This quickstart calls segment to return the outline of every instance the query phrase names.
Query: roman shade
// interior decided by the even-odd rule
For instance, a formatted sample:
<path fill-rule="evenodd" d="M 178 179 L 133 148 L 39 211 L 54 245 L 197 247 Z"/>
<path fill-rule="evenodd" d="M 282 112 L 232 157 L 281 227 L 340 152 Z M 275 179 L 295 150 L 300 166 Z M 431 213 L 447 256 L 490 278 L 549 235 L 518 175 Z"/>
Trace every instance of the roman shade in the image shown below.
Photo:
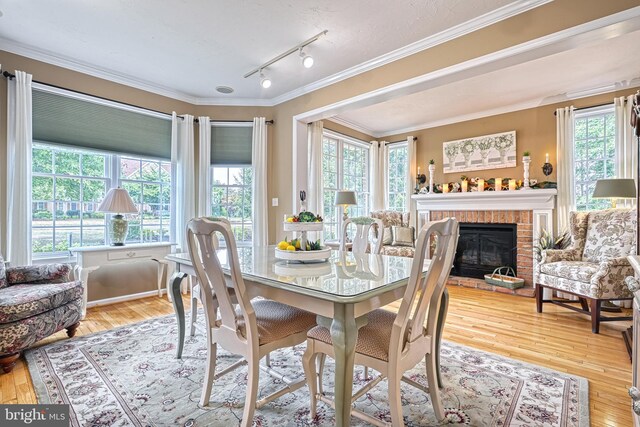
<path fill-rule="evenodd" d="M 251 166 L 252 162 L 252 138 L 253 128 L 250 126 L 213 126 L 211 130 L 211 140 L 212 144 L 211 151 L 211 164 L 223 166 Z"/>
<path fill-rule="evenodd" d="M 103 104 L 33 89 L 33 140 L 95 150 L 165 159 L 171 159 L 171 118 L 163 118 Z"/>

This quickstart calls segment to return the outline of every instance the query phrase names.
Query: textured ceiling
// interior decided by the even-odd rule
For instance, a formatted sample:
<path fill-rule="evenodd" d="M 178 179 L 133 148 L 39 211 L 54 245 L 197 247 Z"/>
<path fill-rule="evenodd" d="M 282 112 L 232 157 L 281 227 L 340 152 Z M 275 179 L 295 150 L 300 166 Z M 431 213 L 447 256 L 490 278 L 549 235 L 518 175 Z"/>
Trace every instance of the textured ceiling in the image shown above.
<path fill-rule="evenodd" d="M 195 0 L 170 1 L 166 0 L 62 0 L 55 1 L 19 0 L 0 0 L 0 50 L 3 43 L 26 47 L 89 67 L 199 98 L 213 97 L 271 99 L 483 15 L 509 4 L 528 2 L 522 0 L 410 0 L 398 1 L 376 0 L 268 0 L 218 1 Z M 260 88 L 257 76 L 244 80 L 243 75 L 255 67 L 325 29 L 329 31 L 327 36 L 310 47 L 308 52 L 316 58 L 316 65 L 310 69 L 303 68 L 296 54 L 276 64 L 268 70 L 274 85 L 268 90 Z M 226 85 L 235 88 L 233 95 L 220 95 L 213 89 L 219 85 Z"/>

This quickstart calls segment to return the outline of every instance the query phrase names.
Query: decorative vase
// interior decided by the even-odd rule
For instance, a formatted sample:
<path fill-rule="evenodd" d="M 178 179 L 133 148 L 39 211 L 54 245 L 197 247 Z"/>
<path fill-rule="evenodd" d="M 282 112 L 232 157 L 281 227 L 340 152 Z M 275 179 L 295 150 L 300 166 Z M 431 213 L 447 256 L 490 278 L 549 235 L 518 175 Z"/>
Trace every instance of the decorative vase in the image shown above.
<path fill-rule="evenodd" d="M 526 190 L 530 189 L 530 172 L 529 174 L 531 158 L 530 156 L 523 156 L 522 160 L 523 164 L 524 174 L 524 180 L 522 190 Z"/>
<path fill-rule="evenodd" d="M 433 193 L 434 187 L 434 178 L 435 168 L 435 164 L 429 164 L 428 168 L 429 172 L 429 192 L 430 194 Z"/>
<path fill-rule="evenodd" d="M 109 234 L 112 246 L 124 246 L 128 232 L 128 223 L 121 214 L 118 214 L 113 216 L 109 225 Z"/>

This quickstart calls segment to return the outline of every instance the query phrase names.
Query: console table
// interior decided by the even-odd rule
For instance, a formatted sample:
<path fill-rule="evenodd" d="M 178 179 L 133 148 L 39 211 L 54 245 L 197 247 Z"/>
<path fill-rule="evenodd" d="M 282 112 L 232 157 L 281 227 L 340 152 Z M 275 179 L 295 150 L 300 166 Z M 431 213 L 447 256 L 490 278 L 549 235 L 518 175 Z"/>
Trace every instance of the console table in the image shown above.
<path fill-rule="evenodd" d="M 157 289 L 158 287 L 158 295 L 162 297 L 162 288 L 165 281 L 168 263 L 164 258 L 172 252 L 175 243 L 163 243 L 154 243 L 132 244 L 124 246 L 101 246 L 74 248 L 70 251 L 75 254 L 77 258 L 77 262 L 75 268 L 75 277 L 83 282 L 84 286 L 83 303 L 83 319 L 86 313 L 88 294 L 88 282 L 89 274 L 104 266 L 108 266 L 127 263 L 135 263 L 145 261 L 153 261 L 157 262 L 158 272 Z"/>

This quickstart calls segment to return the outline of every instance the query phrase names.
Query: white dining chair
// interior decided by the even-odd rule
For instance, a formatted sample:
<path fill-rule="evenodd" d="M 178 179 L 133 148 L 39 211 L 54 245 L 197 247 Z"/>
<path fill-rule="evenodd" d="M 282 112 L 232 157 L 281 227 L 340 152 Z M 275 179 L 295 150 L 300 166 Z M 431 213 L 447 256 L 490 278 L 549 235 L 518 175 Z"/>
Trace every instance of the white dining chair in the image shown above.
<path fill-rule="evenodd" d="M 397 315 L 379 308 L 368 314 L 368 323 L 359 330 L 355 350 L 355 364 L 367 366 L 381 373 L 352 395 L 352 403 L 366 393 L 384 379 L 388 378 L 388 388 L 392 426 L 396 427 L 404 425 L 403 421 L 400 385 L 402 381 L 429 393 L 436 417 L 440 421 L 444 419 L 444 412 L 438 388 L 436 358 L 436 330 L 441 298 L 453 261 L 458 238 L 458 221 L 451 218 L 425 224 L 419 234 L 410 277 Z M 323 326 L 315 326 L 307 335 L 307 348 L 303 356 L 303 364 L 311 397 L 311 418 L 315 417 L 318 399 L 335 408 L 333 401 L 318 391 L 322 384 L 322 373 L 316 372 L 316 359 L 318 354 L 333 357 L 333 349 L 330 331 Z M 404 372 L 414 367 L 425 358 L 428 388 L 404 376 Z M 432 235 L 435 235 L 436 246 L 425 277 L 423 272 L 426 250 Z M 378 426 L 388 426 L 388 424 L 352 407 L 352 415 Z"/>
<path fill-rule="evenodd" d="M 340 250 L 343 251 L 347 250 L 346 244 L 348 239 L 349 225 L 352 224 L 357 228 L 352 239 L 352 244 L 351 251 L 355 253 L 363 253 L 367 252 L 375 254 L 379 254 L 381 250 L 384 234 L 384 229 L 382 220 L 369 217 L 355 217 L 346 219 L 343 223 L 342 229 L 342 233 L 340 241 Z M 375 238 L 371 230 L 376 225 L 375 234 Z"/>
<path fill-rule="evenodd" d="M 304 342 L 308 331 L 315 325 L 315 315 L 271 300 L 262 300 L 250 301 L 240 269 L 236 244 L 231 228 L 227 223 L 204 218 L 190 220 L 187 227 L 187 240 L 191 260 L 199 281 L 207 332 L 207 365 L 200 403 L 203 407 L 208 405 L 214 380 L 245 364 L 248 364 L 247 387 L 241 426 L 248 427 L 252 425 L 255 410 L 288 392 L 294 391 L 304 385 L 305 380 L 294 382 L 267 366 L 260 366 L 259 361 L 270 352 L 282 348 L 290 347 Z M 261 368 L 284 383 L 285 387 L 257 401 L 259 372 Z M 225 240 L 232 287 L 238 304 L 233 303 L 225 275 L 219 260 L 213 238 L 214 233 L 219 233 Z M 243 359 L 216 373 L 216 358 L 218 344 L 230 353 L 241 355 Z"/>

